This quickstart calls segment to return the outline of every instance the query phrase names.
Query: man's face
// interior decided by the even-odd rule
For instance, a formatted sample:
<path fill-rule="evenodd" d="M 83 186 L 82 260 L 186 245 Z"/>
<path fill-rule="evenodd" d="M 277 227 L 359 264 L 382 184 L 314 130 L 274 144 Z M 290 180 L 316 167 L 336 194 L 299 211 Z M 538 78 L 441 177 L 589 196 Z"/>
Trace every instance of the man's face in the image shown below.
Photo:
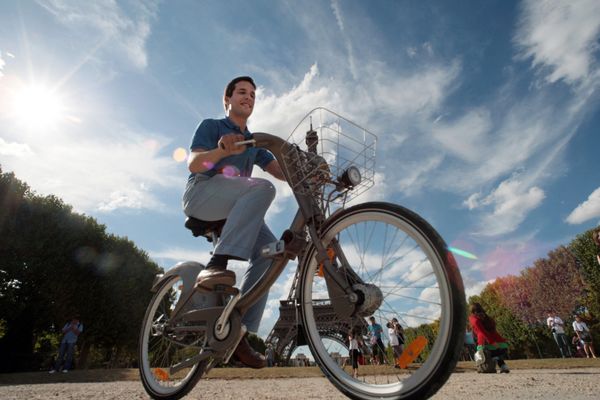
<path fill-rule="evenodd" d="M 246 81 L 240 81 L 235 86 L 233 93 L 231 97 L 226 97 L 225 100 L 229 112 L 241 117 L 248 118 L 252 113 L 255 100 L 255 90 L 251 83 Z"/>

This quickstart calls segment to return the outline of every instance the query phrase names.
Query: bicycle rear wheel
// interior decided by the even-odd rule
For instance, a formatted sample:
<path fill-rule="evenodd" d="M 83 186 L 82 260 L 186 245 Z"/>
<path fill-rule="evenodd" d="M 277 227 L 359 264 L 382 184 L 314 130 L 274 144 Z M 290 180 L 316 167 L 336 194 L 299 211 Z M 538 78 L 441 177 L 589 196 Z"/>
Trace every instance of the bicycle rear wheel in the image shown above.
<path fill-rule="evenodd" d="M 453 257 L 442 239 L 428 223 L 416 214 L 400 206 L 387 203 L 365 203 L 344 210 L 327 221 L 322 231 L 323 244 L 329 248 L 336 240 L 344 256 L 335 254 L 335 264 L 351 268 L 364 282 L 354 288 L 360 293 L 358 302 L 369 303 L 371 308 L 364 306 L 363 311 L 348 318 L 341 318 L 335 313 L 325 280 L 316 260 L 314 246 L 306 252 L 301 279 L 301 313 L 307 341 L 315 360 L 328 378 L 341 392 L 354 399 L 419 399 L 431 396 L 445 383 L 456 364 L 463 344 L 466 314 L 464 291 L 461 277 Z M 405 329 L 405 353 L 401 358 L 402 369 L 395 368 L 394 364 L 398 363 L 386 345 L 384 365 L 360 365 L 358 369 L 359 377 L 355 379 L 346 359 L 348 330 L 354 329 L 366 335 L 366 318 L 371 312 L 387 334 L 386 323 L 395 317 Z"/>
<path fill-rule="evenodd" d="M 139 347 L 139 369 L 143 385 L 148 394 L 154 399 L 169 400 L 179 399 L 189 392 L 201 377 L 206 367 L 206 360 L 181 369 L 172 374 L 172 367 L 198 354 L 201 350 L 205 343 L 206 335 L 202 333 L 188 333 L 174 329 L 169 323 L 173 312 L 182 294 L 183 282 L 179 276 L 173 275 L 165 280 L 153 297 L 147 309 L 142 325 Z"/>

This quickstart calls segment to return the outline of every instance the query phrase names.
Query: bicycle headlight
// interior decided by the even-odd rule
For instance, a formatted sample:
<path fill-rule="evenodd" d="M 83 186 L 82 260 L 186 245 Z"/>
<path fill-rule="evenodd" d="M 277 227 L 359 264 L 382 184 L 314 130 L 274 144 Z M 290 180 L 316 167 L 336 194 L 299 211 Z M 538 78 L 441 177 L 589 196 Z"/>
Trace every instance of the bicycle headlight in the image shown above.
<path fill-rule="evenodd" d="M 362 178 L 359 170 L 356 166 L 352 166 L 347 168 L 339 179 L 346 187 L 354 187 L 360 184 Z"/>

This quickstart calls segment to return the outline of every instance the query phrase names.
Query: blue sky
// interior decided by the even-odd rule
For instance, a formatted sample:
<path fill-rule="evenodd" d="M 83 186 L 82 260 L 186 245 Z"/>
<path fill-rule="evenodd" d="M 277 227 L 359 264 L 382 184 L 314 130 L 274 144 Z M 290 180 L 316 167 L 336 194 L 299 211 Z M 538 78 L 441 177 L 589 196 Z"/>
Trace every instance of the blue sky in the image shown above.
<path fill-rule="evenodd" d="M 206 262 L 210 247 L 184 230 L 180 199 L 187 176 L 185 163 L 174 160 L 173 151 L 188 147 L 196 127 L 203 118 L 223 117 L 222 96 L 224 84 L 236 75 L 253 75 L 259 87 L 250 130 L 272 132 L 286 138 L 305 114 L 319 105 L 331 109 L 378 134 L 377 184 L 362 197 L 400 203 L 424 216 L 451 245 L 478 255 L 478 260 L 459 259 L 468 294 L 475 294 L 491 279 L 521 270 L 552 249 L 600 223 L 599 101 L 600 83 L 600 3 L 594 0 L 562 1 L 379 2 L 345 1 L 182 1 L 39 1 L 0 1 L 0 163 L 41 194 L 56 194 L 82 212 L 97 218 L 112 233 L 128 237 L 166 269 L 185 258 Z M 281 232 L 292 219 L 293 202 L 288 189 L 276 182 L 279 195 L 266 218 L 274 232 Z M 278 299 L 288 296 L 293 264 L 274 286 L 260 334 L 266 335 L 277 318 Z"/>

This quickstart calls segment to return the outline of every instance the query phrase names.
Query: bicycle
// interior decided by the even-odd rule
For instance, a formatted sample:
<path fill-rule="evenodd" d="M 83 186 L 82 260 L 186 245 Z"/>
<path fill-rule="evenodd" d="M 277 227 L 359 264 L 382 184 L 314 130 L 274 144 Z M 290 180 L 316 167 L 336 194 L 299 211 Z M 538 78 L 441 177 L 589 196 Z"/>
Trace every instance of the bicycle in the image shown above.
<path fill-rule="evenodd" d="M 140 344 L 140 375 L 145 390 L 154 399 L 177 399 L 187 394 L 210 369 L 228 361 L 245 332 L 240 318 L 274 283 L 290 260 L 298 259 L 297 276 L 300 294 L 296 307 L 300 329 L 318 366 L 335 387 L 352 399 L 412 399 L 430 397 L 446 382 L 462 351 L 466 313 L 464 290 L 458 266 L 442 238 L 426 221 L 410 210 L 391 203 L 370 202 L 349 206 L 356 196 L 373 186 L 376 177 L 374 165 L 376 137 L 361 127 L 324 108 L 317 108 L 305 117 L 287 140 L 267 133 L 254 133 L 252 141 L 239 143 L 269 149 L 280 163 L 298 206 L 294 219 L 279 241 L 264 248 L 263 255 L 272 259 L 271 265 L 256 284 L 244 294 L 232 287 L 217 287 L 209 293 L 195 287 L 196 277 L 204 265 L 190 261 L 178 264 L 155 279 L 152 289 L 155 293 L 148 307 L 142 324 Z M 347 334 L 351 328 L 365 333 L 365 318 L 374 314 L 381 318 L 399 317 L 406 328 L 407 345 L 412 335 L 419 344 L 411 353 L 404 371 L 388 365 L 360 367 L 361 376 L 356 379 L 340 360 L 340 352 L 348 347 Z M 210 222 L 188 219 L 186 225 L 195 236 L 202 236 L 216 244 L 223 221 Z M 323 311 L 331 317 L 325 322 L 314 315 Z M 316 131 L 312 125 L 314 115 L 321 118 Z M 303 135 L 300 128 L 310 122 L 310 129 Z"/>

